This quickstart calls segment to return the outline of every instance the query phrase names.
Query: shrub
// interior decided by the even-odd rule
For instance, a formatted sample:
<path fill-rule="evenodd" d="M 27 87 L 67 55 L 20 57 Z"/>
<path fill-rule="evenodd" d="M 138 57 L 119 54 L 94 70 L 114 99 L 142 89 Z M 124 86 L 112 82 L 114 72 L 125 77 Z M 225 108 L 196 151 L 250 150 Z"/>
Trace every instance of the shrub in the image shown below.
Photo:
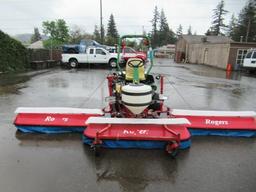
<path fill-rule="evenodd" d="M 0 30 L 0 72 L 8 72 L 21 71 L 30 66 L 29 65 L 29 64 L 27 56 L 27 51 L 25 47 L 18 41 L 12 38 L 11 37 Z"/>

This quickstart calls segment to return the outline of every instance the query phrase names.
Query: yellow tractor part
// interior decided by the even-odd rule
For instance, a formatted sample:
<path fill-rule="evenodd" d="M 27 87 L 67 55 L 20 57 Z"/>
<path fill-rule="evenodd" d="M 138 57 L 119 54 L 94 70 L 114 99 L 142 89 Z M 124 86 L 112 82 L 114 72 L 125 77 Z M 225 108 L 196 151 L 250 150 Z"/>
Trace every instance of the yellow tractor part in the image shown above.
<path fill-rule="evenodd" d="M 139 80 L 143 80 L 147 79 L 145 77 L 145 70 L 144 65 L 140 65 L 143 61 L 142 59 L 138 58 L 131 58 L 129 59 L 128 60 L 126 66 L 126 72 L 125 79 L 128 81 L 132 81 L 134 76 L 134 67 L 129 66 L 128 63 L 130 63 L 134 66 L 138 66 L 138 68 Z"/>

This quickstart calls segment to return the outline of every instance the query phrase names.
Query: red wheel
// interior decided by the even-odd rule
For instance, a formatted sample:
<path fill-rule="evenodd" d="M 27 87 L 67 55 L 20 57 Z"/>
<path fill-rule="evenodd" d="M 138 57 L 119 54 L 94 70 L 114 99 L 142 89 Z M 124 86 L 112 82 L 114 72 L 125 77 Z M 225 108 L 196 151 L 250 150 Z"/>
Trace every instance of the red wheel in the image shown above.
<path fill-rule="evenodd" d="M 174 158 L 177 156 L 179 149 L 179 143 L 176 141 L 173 141 L 169 142 L 166 146 L 166 150 L 167 154 Z"/>

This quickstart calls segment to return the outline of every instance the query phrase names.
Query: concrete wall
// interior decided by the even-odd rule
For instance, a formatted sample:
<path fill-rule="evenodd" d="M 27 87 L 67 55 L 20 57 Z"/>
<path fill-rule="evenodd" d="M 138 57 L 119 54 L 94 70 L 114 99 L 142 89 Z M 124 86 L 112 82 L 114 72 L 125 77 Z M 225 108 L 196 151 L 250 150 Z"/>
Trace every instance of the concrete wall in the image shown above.
<path fill-rule="evenodd" d="M 198 44 L 191 44 L 188 46 L 187 57 L 187 61 L 190 63 L 195 63 L 204 64 L 223 69 L 227 69 L 226 68 L 228 61 L 229 54 L 230 44 L 227 43 L 223 44 L 213 44 L 205 43 L 202 43 Z"/>

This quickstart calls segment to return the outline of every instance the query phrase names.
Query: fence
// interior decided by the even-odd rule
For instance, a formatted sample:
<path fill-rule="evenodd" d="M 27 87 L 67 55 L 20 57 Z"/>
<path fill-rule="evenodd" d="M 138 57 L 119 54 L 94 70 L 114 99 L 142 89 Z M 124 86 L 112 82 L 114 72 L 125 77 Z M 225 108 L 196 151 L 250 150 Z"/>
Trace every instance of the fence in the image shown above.
<path fill-rule="evenodd" d="M 28 49 L 28 58 L 31 68 L 35 69 L 39 69 L 52 67 L 57 65 L 60 63 L 61 59 L 61 50 L 56 50 L 58 49 L 53 50 L 43 49 Z"/>

